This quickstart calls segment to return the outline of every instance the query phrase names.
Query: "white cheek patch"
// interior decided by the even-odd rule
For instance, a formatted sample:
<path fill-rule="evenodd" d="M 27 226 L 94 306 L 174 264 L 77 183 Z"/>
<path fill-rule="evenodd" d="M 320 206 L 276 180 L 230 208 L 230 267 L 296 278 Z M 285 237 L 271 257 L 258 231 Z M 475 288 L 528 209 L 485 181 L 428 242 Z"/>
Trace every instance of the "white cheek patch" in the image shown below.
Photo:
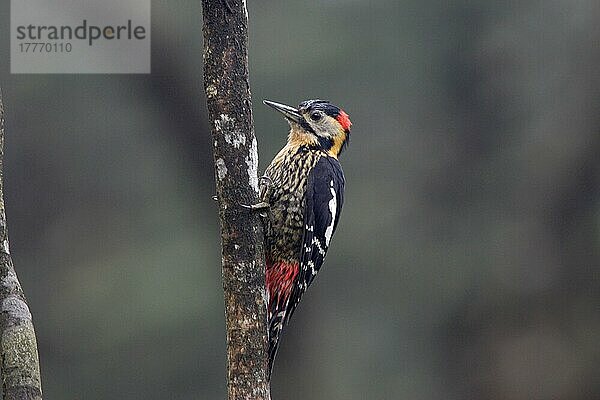
<path fill-rule="evenodd" d="M 333 180 L 331 180 L 330 185 L 330 189 L 332 197 L 328 204 L 331 217 L 331 221 L 325 232 L 325 242 L 327 247 L 328 247 L 332 236 L 336 217 L 337 207 L 337 200 L 336 193 L 333 186 Z"/>
<path fill-rule="evenodd" d="M 327 117 L 323 117 L 328 119 L 316 124 L 308 119 L 307 120 L 312 128 L 318 136 L 327 138 L 328 137 L 332 137 L 339 129 L 334 119 Z"/>

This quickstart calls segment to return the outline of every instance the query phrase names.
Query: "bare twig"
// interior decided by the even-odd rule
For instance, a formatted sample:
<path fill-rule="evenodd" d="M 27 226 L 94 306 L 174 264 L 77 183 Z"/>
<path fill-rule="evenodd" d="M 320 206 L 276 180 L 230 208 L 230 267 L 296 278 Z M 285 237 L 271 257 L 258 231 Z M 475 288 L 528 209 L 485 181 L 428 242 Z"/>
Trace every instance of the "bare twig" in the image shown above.
<path fill-rule="evenodd" d="M 32 317 L 26 299 L 16 274 L 10 254 L 3 193 L 4 127 L 4 109 L 0 90 L 0 298 L 1 306 L 0 329 L 0 342 L 2 389 L 5 400 L 42 400 L 42 395 L 38 352 Z"/>
<path fill-rule="evenodd" d="M 204 81 L 213 141 L 216 184 L 222 239 L 222 260 L 224 293 L 226 310 L 228 386 L 229 400 L 251 399 L 256 400 L 270 399 L 267 366 L 267 342 L 264 243 L 261 223 L 257 214 L 240 206 L 242 204 L 255 204 L 258 196 L 258 163 L 257 144 L 253 129 L 248 73 L 247 45 L 248 41 L 246 4 L 244 0 L 203 0 L 204 68 Z"/>

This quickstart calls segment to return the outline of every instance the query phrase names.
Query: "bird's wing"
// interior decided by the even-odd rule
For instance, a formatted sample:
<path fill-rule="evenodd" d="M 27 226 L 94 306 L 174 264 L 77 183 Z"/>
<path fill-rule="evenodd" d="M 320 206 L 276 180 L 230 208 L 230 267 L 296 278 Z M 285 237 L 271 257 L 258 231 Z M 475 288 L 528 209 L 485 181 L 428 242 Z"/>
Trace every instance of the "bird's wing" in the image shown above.
<path fill-rule="evenodd" d="M 302 243 L 299 272 L 289 302 L 285 319 L 289 320 L 302 296 L 315 277 L 322 265 L 332 237 L 337 227 L 343 203 L 345 180 L 341 166 L 336 158 L 328 157 L 322 157 L 309 174 L 306 188 L 304 206 L 304 233 Z"/>

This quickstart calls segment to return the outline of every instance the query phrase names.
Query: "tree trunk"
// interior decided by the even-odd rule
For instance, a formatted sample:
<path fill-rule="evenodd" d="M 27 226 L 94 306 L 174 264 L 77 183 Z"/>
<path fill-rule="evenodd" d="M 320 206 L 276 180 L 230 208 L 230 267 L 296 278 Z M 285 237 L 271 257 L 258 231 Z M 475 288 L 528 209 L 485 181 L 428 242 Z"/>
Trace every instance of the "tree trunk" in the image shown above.
<path fill-rule="evenodd" d="M 264 247 L 264 240 L 260 218 L 257 214 L 242 208 L 239 204 L 255 204 L 258 198 L 258 163 L 257 144 L 253 129 L 248 72 L 247 46 L 248 42 L 248 18 L 245 0 L 203 0 L 204 80 L 213 143 L 216 185 L 222 240 L 222 268 L 226 318 L 227 342 L 227 375 L 229 400 L 270 400 L 267 364 L 267 328 Z"/>
<path fill-rule="evenodd" d="M 10 254 L 3 191 L 4 127 L 4 110 L 1 90 L 0 93 L 0 298 L 1 306 L 0 329 L 0 345 L 2 388 L 4 400 L 42 400 L 42 395 L 39 362 L 36 338 L 32 321 L 32 317 L 24 294 L 16 274 Z"/>

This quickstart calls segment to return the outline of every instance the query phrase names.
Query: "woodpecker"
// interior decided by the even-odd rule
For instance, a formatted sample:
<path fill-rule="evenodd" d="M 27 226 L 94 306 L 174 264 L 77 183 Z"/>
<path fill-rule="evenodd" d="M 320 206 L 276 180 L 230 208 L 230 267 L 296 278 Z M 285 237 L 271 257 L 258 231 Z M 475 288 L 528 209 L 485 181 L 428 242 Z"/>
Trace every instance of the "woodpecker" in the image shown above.
<path fill-rule="evenodd" d="M 283 329 L 289 321 L 302 296 L 312 282 L 322 265 L 340 217 L 344 196 L 345 178 L 338 158 L 349 142 L 351 122 L 347 113 L 338 107 L 325 100 L 306 100 L 296 108 L 264 99 L 265 104 L 282 113 L 290 126 L 287 143 L 272 160 L 261 180 L 260 191 L 260 203 L 250 207 L 266 210 L 266 286 L 268 295 L 269 363 L 269 378 Z"/>

